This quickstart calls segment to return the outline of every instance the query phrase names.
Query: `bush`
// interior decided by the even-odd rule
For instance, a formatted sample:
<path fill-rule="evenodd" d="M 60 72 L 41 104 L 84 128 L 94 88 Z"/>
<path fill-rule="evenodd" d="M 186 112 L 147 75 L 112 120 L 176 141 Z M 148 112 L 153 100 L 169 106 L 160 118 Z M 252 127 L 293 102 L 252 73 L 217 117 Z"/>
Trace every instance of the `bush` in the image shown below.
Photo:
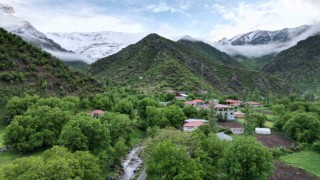
<path fill-rule="evenodd" d="M 320 141 L 316 141 L 318 142 L 314 142 L 312 146 L 312 150 L 316 152 L 320 153 Z"/>

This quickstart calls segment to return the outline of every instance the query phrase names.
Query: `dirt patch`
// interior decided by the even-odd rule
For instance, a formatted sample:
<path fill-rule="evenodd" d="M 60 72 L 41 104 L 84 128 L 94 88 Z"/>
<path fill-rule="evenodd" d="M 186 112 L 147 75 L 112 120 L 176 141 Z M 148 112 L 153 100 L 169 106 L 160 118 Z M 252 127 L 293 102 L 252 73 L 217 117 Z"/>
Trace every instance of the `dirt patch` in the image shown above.
<path fill-rule="evenodd" d="M 304 170 L 294 167 L 291 166 L 278 161 L 274 163 L 275 168 L 274 172 L 270 178 L 268 179 L 271 180 L 320 180 L 320 178 L 304 171 Z"/>
<path fill-rule="evenodd" d="M 290 148 L 293 145 L 295 145 L 295 142 L 292 140 L 285 137 L 284 136 L 283 134 L 279 133 L 274 133 L 272 134 L 266 135 L 260 134 L 256 134 L 256 138 L 264 145 L 271 148 L 280 147 Z"/>
<path fill-rule="evenodd" d="M 218 122 L 218 124 L 217 122 L 218 126 L 226 128 L 243 128 L 243 125 L 241 123 L 237 122 Z"/>

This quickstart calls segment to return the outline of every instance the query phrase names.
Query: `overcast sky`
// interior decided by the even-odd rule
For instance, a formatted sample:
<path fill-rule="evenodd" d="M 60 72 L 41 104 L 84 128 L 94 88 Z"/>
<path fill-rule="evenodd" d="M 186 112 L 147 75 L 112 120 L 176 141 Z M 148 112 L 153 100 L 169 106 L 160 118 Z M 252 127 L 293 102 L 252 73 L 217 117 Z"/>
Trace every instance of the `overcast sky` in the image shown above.
<path fill-rule="evenodd" d="M 184 35 L 190 35 L 197 38 L 205 38 L 212 41 L 221 39 L 224 37 L 231 38 L 235 35 L 255 30 L 276 30 L 288 27 L 296 27 L 305 24 L 313 24 L 320 21 L 320 0 L 0 0 L 0 2 L 14 7 L 17 15 L 27 20 L 39 30 L 43 32 L 82 32 L 105 31 L 132 32 L 154 32 L 167 37 L 176 37 Z"/>

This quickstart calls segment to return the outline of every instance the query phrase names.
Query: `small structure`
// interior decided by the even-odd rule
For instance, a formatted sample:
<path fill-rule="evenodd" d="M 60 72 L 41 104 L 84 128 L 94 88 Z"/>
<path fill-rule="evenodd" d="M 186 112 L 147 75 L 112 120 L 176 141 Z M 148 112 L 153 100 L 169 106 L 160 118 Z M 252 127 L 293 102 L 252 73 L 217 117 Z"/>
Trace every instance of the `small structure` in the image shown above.
<path fill-rule="evenodd" d="M 185 93 L 180 93 L 176 92 L 176 97 L 174 97 L 178 100 L 186 100 L 188 96 L 189 95 L 183 94 Z"/>
<path fill-rule="evenodd" d="M 190 105 L 195 106 L 199 106 L 204 105 L 205 101 L 198 99 L 190 101 L 188 101 L 184 102 L 185 107 L 186 106 Z"/>
<path fill-rule="evenodd" d="M 241 134 L 245 133 L 244 132 L 244 128 L 230 128 L 231 132 L 236 135 Z"/>
<path fill-rule="evenodd" d="M 251 101 L 247 102 L 244 104 L 249 107 L 261 107 L 261 104 L 257 102 Z"/>
<path fill-rule="evenodd" d="M 105 112 L 101 110 L 95 110 L 91 112 L 88 114 L 92 117 L 99 117 L 103 116 Z"/>
<path fill-rule="evenodd" d="M 255 128 L 256 135 L 257 134 L 271 134 L 271 132 L 270 128 Z"/>
<path fill-rule="evenodd" d="M 231 106 L 219 104 L 217 104 L 214 106 L 214 110 L 215 109 L 217 114 L 221 114 L 222 116 L 226 118 L 226 120 L 233 121 L 235 120 L 234 111 Z"/>
<path fill-rule="evenodd" d="M 196 129 L 200 126 L 206 124 L 204 123 L 208 123 L 208 121 L 203 119 L 187 119 L 186 121 L 185 119 L 185 124 L 183 126 L 183 131 L 186 132 L 190 132 Z"/>
<path fill-rule="evenodd" d="M 192 119 L 188 119 L 184 121 L 185 123 L 192 122 L 203 122 L 207 123 L 210 121 L 203 119 L 194 119 L 190 118 Z"/>
<path fill-rule="evenodd" d="M 232 137 L 228 135 L 223 132 L 218 132 L 220 133 L 216 133 L 217 137 L 221 140 L 224 140 L 231 141 L 234 139 Z"/>
<path fill-rule="evenodd" d="M 226 103 L 231 106 L 238 107 L 242 104 L 242 101 L 230 99 L 228 99 L 227 98 Z"/>
<path fill-rule="evenodd" d="M 234 113 L 235 117 L 236 118 L 245 118 L 245 113 L 241 112 L 236 112 Z"/>

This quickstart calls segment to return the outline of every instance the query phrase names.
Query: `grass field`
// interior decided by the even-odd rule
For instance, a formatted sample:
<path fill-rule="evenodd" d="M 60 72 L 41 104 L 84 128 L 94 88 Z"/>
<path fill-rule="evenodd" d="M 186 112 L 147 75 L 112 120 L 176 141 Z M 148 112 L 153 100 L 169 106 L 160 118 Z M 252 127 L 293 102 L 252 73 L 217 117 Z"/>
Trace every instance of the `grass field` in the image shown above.
<path fill-rule="evenodd" d="M 3 137 L 4 133 L 5 126 L 4 128 L 4 126 L 0 126 L 0 147 L 3 147 L 4 145 Z"/>
<path fill-rule="evenodd" d="M 301 152 L 295 153 L 287 155 L 281 157 L 281 160 L 293 166 L 298 167 L 302 169 L 319 177 L 320 177 L 320 153 L 318 153 L 310 151 L 303 151 Z"/>

